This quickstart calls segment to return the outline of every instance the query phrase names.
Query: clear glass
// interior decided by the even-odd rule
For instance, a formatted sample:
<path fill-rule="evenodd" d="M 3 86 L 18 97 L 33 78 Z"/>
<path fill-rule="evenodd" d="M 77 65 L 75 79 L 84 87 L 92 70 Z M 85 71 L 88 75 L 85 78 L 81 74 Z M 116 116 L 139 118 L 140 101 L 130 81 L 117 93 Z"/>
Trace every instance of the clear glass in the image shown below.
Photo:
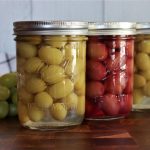
<path fill-rule="evenodd" d="M 142 35 L 137 35 L 135 41 L 135 54 L 134 58 L 135 62 L 134 71 L 134 90 L 133 97 L 134 95 L 133 106 L 134 110 L 144 111 L 145 110 L 150 110 L 150 35 L 146 34 L 140 34 Z"/>
<path fill-rule="evenodd" d="M 18 100 L 19 98 L 18 111 L 19 119 L 22 125 L 31 129 L 39 129 L 43 130 L 52 129 L 54 130 L 76 125 L 80 124 L 83 120 L 85 111 L 85 80 L 86 46 L 86 42 L 87 38 L 84 36 L 42 36 L 35 35 L 31 36 L 17 36 L 15 40 L 16 40 L 17 53 L 17 69 L 19 81 L 18 84 Z"/>
<path fill-rule="evenodd" d="M 87 82 L 86 87 L 86 119 L 93 120 L 108 120 L 120 118 L 124 117 L 131 111 L 132 107 L 133 77 L 133 58 L 134 40 L 133 36 L 120 36 L 118 35 L 114 36 L 108 35 L 110 36 L 102 36 L 90 36 L 88 40 L 87 49 L 87 56 L 86 79 Z"/>

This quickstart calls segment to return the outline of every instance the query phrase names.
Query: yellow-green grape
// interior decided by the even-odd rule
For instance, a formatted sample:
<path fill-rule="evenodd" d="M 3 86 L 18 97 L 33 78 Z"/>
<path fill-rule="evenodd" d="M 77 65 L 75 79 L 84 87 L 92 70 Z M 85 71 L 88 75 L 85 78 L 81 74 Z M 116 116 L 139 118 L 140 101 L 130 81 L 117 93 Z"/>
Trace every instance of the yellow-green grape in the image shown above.
<path fill-rule="evenodd" d="M 73 82 L 69 79 L 66 79 L 62 80 L 63 81 L 57 83 L 53 85 L 48 88 L 48 91 L 51 96 L 56 99 L 64 98 L 65 97 L 72 92 L 74 87 Z"/>
<path fill-rule="evenodd" d="M 44 81 L 38 78 L 34 77 L 30 79 L 29 79 L 26 84 L 26 90 L 29 92 L 34 94 L 40 92 L 44 91 L 46 89 L 46 85 Z"/>
<path fill-rule="evenodd" d="M 53 100 L 51 96 L 46 92 L 40 92 L 42 93 L 38 93 L 35 97 L 34 100 L 36 104 L 38 107 L 47 108 L 51 106 L 53 102 Z"/>
<path fill-rule="evenodd" d="M 69 94 L 67 97 L 66 97 L 62 100 L 64 100 L 64 103 L 69 111 L 71 109 L 76 109 L 77 107 L 78 100 L 78 96 L 74 93 Z"/>
<path fill-rule="evenodd" d="M 18 92 L 19 100 L 26 104 L 29 103 L 33 102 L 33 95 L 30 93 L 25 90 L 27 89 L 21 88 L 17 91 L 20 91 Z"/>
<path fill-rule="evenodd" d="M 143 71 L 149 70 L 150 68 L 150 61 L 149 56 L 145 53 L 138 53 L 135 57 L 135 63 L 137 68 Z"/>
<path fill-rule="evenodd" d="M 144 91 L 145 95 L 150 96 L 150 80 L 149 83 L 148 81 L 144 87 Z"/>
<path fill-rule="evenodd" d="M 133 103 L 136 104 L 140 104 L 142 102 L 144 94 L 143 96 L 143 94 L 141 89 L 134 89 L 133 94 Z"/>
<path fill-rule="evenodd" d="M 35 45 L 40 44 L 42 40 L 42 37 L 39 35 L 34 35 L 30 36 L 18 36 L 18 38 L 17 39 L 21 41 L 21 40 L 29 43 Z"/>
<path fill-rule="evenodd" d="M 50 111 L 52 116 L 53 116 L 53 118 L 57 120 L 62 121 L 66 118 L 67 114 L 67 110 L 64 104 L 65 103 L 56 103 L 54 104 L 53 104 Z"/>
<path fill-rule="evenodd" d="M 44 113 L 41 109 L 34 105 L 32 105 L 32 106 L 28 108 L 28 114 L 30 119 L 35 122 L 42 120 L 44 116 Z"/>
<path fill-rule="evenodd" d="M 59 49 L 49 46 L 44 46 L 40 48 L 38 53 L 41 60 L 42 60 L 46 63 L 48 64 L 59 65 L 63 60 L 63 54 Z"/>
<path fill-rule="evenodd" d="M 25 123 L 29 121 L 30 121 L 29 116 L 28 118 L 27 108 L 25 104 L 23 102 L 19 101 L 18 102 L 18 114 L 19 120 L 21 123 Z"/>
<path fill-rule="evenodd" d="M 62 48 L 65 46 L 67 39 L 67 37 L 63 36 L 45 36 L 45 43 L 48 44 L 53 47 L 61 49 Z"/>
<path fill-rule="evenodd" d="M 0 101 L 4 101 L 8 99 L 10 95 L 10 91 L 7 87 L 0 85 Z"/>
<path fill-rule="evenodd" d="M 141 75 L 137 74 L 134 74 L 134 87 L 137 88 L 143 87 L 146 83 L 146 82 L 145 78 Z"/>
<path fill-rule="evenodd" d="M 35 45 L 32 45 L 26 42 L 17 42 L 17 48 L 19 56 L 23 57 L 24 58 L 30 58 L 36 56 L 37 52 L 37 49 Z"/>
<path fill-rule="evenodd" d="M 139 50 L 146 53 L 150 54 L 150 40 L 143 40 L 139 45 Z"/>
<path fill-rule="evenodd" d="M 78 95 L 85 95 L 85 72 L 83 72 L 77 76 L 75 82 L 74 89 L 75 87 L 75 93 Z"/>
<path fill-rule="evenodd" d="M 78 98 L 78 102 L 76 112 L 77 114 L 82 116 L 83 114 L 84 116 L 85 110 L 85 96 L 79 96 Z"/>
<path fill-rule="evenodd" d="M 85 60 L 86 56 L 86 43 L 87 42 L 83 41 L 78 43 L 79 45 L 79 47 L 77 51 L 77 57 L 78 57 Z"/>
<path fill-rule="evenodd" d="M 48 44 L 53 47 L 61 49 L 62 48 L 65 46 L 66 42 L 61 41 L 63 42 L 59 41 L 55 42 L 57 41 L 49 41 L 49 43 Z"/>
<path fill-rule="evenodd" d="M 46 82 L 50 84 L 53 84 L 58 82 L 62 80 L 63 79 L 64 79 L 65 75 L 64 71 L 65 72 L 63 68 L 57 65 L 49 65 L 51 66 L 46 66 L 42 68 L 40 72 L 41 74 L 41 78 Z"/>
<path fill-rule="evenodd" d="M 79 58 L 75 59 L 70 60 L 72 61 L 68 61 L 65 67 L 65 73 L 70 76 L 79 74 L 80 72 L 84 70 L 85 67 L 84 64 L 83 60 Z"/>
<path fill-rule="evenodd" d="M 29 59 L 28 59 L 25 64 L 25 71 L 29 73 L 38 73 L 41 68 L 43 67 L 44 63 L 37 57 L 33 57 Z"/>
<path fill-rule="evenodd" d="M 67 43 L 69 44 L 66 44 L 64 49 L 65 57 L 66 60 L 73 60 L 71 59 L 76 58 L 76 55 L 77 51 L 75 45 L 71 43 Z"/>
<path fill-rule="evenodd" d="M 147 80 L 150 80 L 150 70 L 145 71 L 139 73 Z"/>
<path fill-rule="evenodd" d="M 17 73 L 8 73 L 0 77 L 0 84 L 9 88 L 11 88 L 17 86 Z"/>

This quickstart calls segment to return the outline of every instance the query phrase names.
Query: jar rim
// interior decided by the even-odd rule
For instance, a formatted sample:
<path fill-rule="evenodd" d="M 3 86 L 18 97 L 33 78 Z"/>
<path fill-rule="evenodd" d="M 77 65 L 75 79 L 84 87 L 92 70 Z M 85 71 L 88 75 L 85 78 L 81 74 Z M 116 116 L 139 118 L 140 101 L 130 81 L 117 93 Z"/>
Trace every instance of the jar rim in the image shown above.
<path fill-rule="evenodd" d="M 50 21 L 18 21 L 13 23 L 14 29 L 14 34 L 17 35 L 65 35 L 63 34 L 70 35 L 74 34 L 77 35 L 86 35 L 88 31 L 88 23 L 83 21 L 68 21 L 56 20 L 52 20 Z"/>
<path fill-rule="evenodd" d="M 137 34 L 150 34 L 150 22 L 137 22 L 136 26 Z"/>
<path fill-rule="evenodd" d="M 88 25 L 88 31 L 89 29 L 88 35 L 125 35 L 123 34 L 130 35 L 134 35 L 136 32 L 136 23 L 134 22 L 89 22 Z"/>

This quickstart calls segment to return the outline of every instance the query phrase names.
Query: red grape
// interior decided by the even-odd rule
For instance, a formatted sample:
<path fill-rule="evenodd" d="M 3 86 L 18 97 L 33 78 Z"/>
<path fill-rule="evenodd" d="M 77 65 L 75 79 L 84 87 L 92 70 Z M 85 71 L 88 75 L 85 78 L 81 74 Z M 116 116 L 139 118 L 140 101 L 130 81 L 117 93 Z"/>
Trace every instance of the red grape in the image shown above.
<path fill-rule="evenodd" d="M 95 42 L 91 43 L 89 43 L 88 48 L 87 55 L 88 53 L 89 58 L 91 58 L 91 59 L 99 61 L 99 60 L 102 61 L 106 59 L 108 55 L 108 50 L 106 46 L 104 45 L 106 44 Z"/>
<path fill-rule="evenodd" d="M 105 113 L 110 116 L 113 116 L 118 114 L 120 109 L 120 107 L 119 102 L 116 96 L 112 94 L 107 94 L 105 95 L 104 95 L 102 104 L 102 108 Z"/>
<path fill-rule="evenodd" d="M 87 68 L 86 73 L 87 71 L 87 77 L 90 79 L 96 80 L 100 80 L 104 78 L 106 75 L 106 68 L 104 67 L 105 66 L 100 63 L 95 61 L 90 60 L 88 61 L 87 62 Z"/>
<path fill-rule="evenodd" d="M 99 97 L 103 95 L 104 91 L 104 87 L 102 83 L 95 81 L 90 81 L 92 82 L 87 82 L 86 87 L 86 95 L 91 98 Z"/>

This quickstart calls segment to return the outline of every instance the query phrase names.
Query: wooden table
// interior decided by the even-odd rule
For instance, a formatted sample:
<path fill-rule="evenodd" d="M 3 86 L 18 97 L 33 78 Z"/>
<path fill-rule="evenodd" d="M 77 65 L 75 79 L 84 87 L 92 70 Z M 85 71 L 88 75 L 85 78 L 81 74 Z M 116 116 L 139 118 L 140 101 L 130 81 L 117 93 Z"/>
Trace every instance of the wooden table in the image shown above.
<path fill-rule="evenodd" d="M 143 150 L 150 150 L 150 112 L 141 113 L 132 113 L 125 119 L 104 122 L 96 121 L 86 121 L 81 125 L 71 129 L 59 131 L 38 131 L 26 129 L 20 126 L 17 118 L 8 118 L 0 121 L 0 150 L 138 150 L 136 149 Z"/>

